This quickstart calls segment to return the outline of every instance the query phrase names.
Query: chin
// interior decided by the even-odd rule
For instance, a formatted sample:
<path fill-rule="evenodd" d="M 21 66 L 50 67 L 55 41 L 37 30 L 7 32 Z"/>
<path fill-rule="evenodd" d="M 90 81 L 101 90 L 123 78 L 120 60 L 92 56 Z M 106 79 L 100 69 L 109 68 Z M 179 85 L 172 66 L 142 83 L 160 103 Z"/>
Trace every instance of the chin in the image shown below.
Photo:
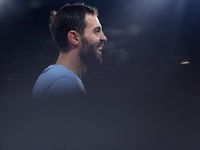
<path fill-rule="evenodd" d="M 102 58 L 100 58 L 98 57 L 97 59 L 93 60 L 93 62 L 89 65 L 92 66 L 98 66 L 102 64 Z"/>
<path fill-rule="evenodd" d="M 97 63 L 97 67 L 98 66 L 102 64 L 102 59 L 99 59 Z"/>

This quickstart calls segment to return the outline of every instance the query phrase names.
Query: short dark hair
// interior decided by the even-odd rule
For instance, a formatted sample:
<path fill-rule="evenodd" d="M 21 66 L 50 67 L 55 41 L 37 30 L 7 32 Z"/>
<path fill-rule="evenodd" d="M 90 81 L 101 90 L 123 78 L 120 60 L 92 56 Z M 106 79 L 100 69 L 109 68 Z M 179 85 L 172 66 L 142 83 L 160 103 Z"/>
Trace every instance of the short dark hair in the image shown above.
<path fill-rule="evenodd" d="M 81 35 L 85 34 L 84 33 L 84 30 L 87 24 L 86 25 L 85 16 L 86 14 L 90 14 L 98 16 L 98 11 L 95 7 L 91 7 L 86 5 L 83 3 L 77 3 L 73 4 L 67 4 L 62 7 L 56 12 L 57 11 L 52 11 L 51 14 L 50 18 L 50 22 L 49 26 L 53 39 L 55 42 L 59 50 L 64 49 L 66 49 L 68 46 L 67 33 L 68 35 L 69 31 L 74 30 L 80 34 Z"/>

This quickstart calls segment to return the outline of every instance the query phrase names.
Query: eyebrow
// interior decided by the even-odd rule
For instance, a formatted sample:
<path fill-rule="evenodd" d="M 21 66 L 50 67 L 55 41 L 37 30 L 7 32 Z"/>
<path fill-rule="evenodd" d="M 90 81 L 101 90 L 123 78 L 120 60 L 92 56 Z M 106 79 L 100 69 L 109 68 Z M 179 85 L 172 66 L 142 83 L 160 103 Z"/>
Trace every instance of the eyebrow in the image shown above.
<path fill-rule="evenodd" d="M 102 30 L 102 27 L 100 26 L 96 27 L 92 30 L 94 31 L 98 30 Z"/>

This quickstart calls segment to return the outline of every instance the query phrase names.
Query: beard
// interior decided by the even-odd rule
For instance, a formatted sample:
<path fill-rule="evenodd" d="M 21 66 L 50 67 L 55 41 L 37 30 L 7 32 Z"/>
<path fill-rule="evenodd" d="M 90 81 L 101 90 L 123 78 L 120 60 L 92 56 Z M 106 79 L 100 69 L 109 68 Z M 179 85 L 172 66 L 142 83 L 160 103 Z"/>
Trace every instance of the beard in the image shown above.
<path fill-rule="evenodd" d="M 102 56 L 101 52 L 98 52 L 97 47 L 98 49 L 98 44 L 99 44 L 101 43 L 96 43 L 90 44 L 86 38 L 84 36 L 82 39 L 82 49 L 79 54 L 81 59 L 87 66 L 88 67 L 100 65 L 102 62 Z"/>

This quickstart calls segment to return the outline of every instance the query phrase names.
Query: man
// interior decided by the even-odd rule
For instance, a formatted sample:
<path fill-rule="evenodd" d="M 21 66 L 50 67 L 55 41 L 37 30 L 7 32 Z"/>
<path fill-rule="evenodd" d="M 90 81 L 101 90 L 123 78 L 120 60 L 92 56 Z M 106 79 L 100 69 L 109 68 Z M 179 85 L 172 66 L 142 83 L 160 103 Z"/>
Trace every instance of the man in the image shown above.
<path fill-rule="evenodd" d="M 102 30 L 102 27 L 98 19 L 98 13 L 97 9 L 89 6 L 87 6 L 81 3 L 71 4 L 73 5 L 68 4 L 60 8 L 58 12 L 53 11 L 50 18 L 51 19 L 49 27 L 53 38 L 60 52 L 57 61 L 54 65 L 51 65 L 43 71 L 43 72 L 39 77 L 33 89 L 32 98 L 46 98 L 63 97 L 76 94 L 84 94 L 85 90 L 84 86 L 80 78 L 85 74 L 87 68 L 91 66 L 98 65 L 102 64 L 102 55 L 100 51 L 107 40 Z"/>

